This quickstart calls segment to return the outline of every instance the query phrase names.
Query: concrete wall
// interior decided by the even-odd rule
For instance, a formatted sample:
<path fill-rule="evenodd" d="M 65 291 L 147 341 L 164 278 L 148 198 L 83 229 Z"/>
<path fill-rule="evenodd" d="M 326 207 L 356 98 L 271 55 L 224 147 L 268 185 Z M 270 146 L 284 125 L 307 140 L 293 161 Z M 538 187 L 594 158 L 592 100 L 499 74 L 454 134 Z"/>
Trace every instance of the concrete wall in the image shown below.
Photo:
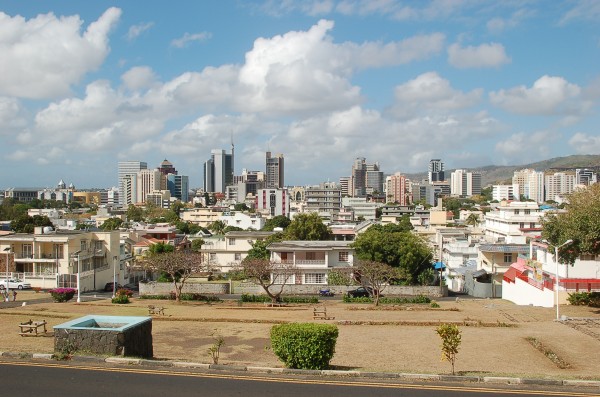
<path fill-rule="evenodd" d="M 502 285 L 495 283 L 494 286 L 494 292 L 492 293 L 492 283 L 482 283 L 473 278 L 471 273 L 467 273 L 465 276 L 464 292 L 471 296 L 479 298 L 502 298 Z"/>
<path fill-rule="evenodd" d="M 444 285 L 440 291 L 440 286 L 404 286 L 392 285 L 386 286 L 382 293 L 386 296 L 412 296 L 423 295 L 433 297 L 448 296 L 448 287 Z M 336 295 L 343 295 L 349 290 L 357 288 L 359 286 L 338 286 L 316 285 L 285 285 L 283 293 L 287 295 L 317 295 L 320 289 L 324 289 L 328 288 Z M 230 294 L 229 283 L 193 283 L 185 282 L 183 290 L 184 293 L 217 294 Z M 166 295 L 175 290 L 172 283 L 162 283 L 152 282 L 150 283 L 140 283 L 140 295 Z M 263 288 L 252 283 L 242 283 L 240 284 L 234 284 L 232 293 L 237 294 L 265 294 Z"/>

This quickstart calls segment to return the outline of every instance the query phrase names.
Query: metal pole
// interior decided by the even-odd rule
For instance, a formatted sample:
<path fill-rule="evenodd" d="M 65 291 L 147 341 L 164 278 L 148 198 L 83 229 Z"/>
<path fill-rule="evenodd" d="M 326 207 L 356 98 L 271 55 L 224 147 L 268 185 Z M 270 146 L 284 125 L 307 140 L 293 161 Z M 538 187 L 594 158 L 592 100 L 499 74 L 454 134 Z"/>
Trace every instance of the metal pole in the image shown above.
<path fill-rule="evenodd" d="M 77 302 L 79 303 L 81 302 L 80 291 L 80 252 L 78 252 L 77 255 Z"/>
<path fill-rule="evenodd" d="M 117 256 L 114 256 L 113 259 L 113 289 L 112 298 L 114 299 L 116 295 L 116 266 Z"/>
<path fill-rule="evenodd" d="M 6 290 L 5 301 L 8 302 L 9 300 L 9 292 L 10 292 L 9 288 L 9 284 L 10 280 L 8 275 L 9 271 L 9 254 L 10 248 L 6 248 L 5 250 L 6 254 Z"/>
<path fill-rule="evenodd" d="M 555 253 L 556 275 L 556 286 L 555 290 L 556 294 L 556 320 L 560 322 L 559 307 L 559 252 L 558 252 L 560 248 L 573 242 L 573 240 L 569 239 L 562 244 L 558 246 L 555 246 Z"/>

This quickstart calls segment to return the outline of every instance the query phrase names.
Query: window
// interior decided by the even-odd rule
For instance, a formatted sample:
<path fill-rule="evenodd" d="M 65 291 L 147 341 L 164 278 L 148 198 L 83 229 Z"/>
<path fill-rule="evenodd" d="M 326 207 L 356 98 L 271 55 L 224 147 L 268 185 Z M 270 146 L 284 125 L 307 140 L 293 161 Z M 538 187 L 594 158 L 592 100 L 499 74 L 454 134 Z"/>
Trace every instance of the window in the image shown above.
<path fill-rule="evenodd" d="M 240 261 L 241 259 L 241 253 L 235 253 L 235 255 L 234 256 L 236 261 Z"/>
<path fill-rule="evenodd" d="M 209 260 L 213 261 L 216 260 L 216 253 L 210 253 L 209 256 Z"/>
<path fill-rule="evenodd" d="M 514 212 L 515 215 L 519 215 L 520 214 L 520 210 L 519 209 L 515 209 Z"/>
<path fill-rule="evenodd" d="M 22 258 L 32 258 L 33 253 L 33 249 L 31 244 L 23 244 L 22 247 Z"/>
<path fill-rule="evenodd" d="M 295 278 L 293 274 L 273 274 L 273 280 L 274 284 L 295 284 Z"/>
<path fill-rule="evenodd" d="M 323 273 L 309 273 L 305 274 L 305 284 L 325 284 L 325 274 Z"/>
<path fill-rule="evenodd" d="M 523 229 L 525 227 L 525 223 L 524 222 L 520 222 L 519 224 L 519 228 Z"/>
<path fill-rule="evenodd" d="M 529 227 L 533 229 L 534 227 L 535 229 L 535 223 L 531 223 L 529 224 L 530 226 Z"/>
<path fill-rule="evenodd" d="M 525 208 L 524 213 L 525 215 L 529 215 L 531 211 L 532 210 L 526 209 Z"/>
<path fill-rule="evenodd" d="M 513 254 L 511 253 L 504 253 L 504 263 L 512 263 L 512 258 Z"/>
<path fill-rule="evenodd" d="M 236 239 L 234 238 L 229 238 L 229 245 L 235 245 L 236 241 Z"/>
<path fill-rule="evenodd" d="M 339 251 L 338 261 L 341 262 L 348 262 L 349 258 L 348 252 L 344 251 L 340 252 Z"/>
<path fill-rule="evenodd" d="M 53 247 L 53 252 L 54 258 L 59 259 L 64 259 L 64 253 L 63 248 L 64 250 L 64 245 L 62 244 L 54 244 Z"/>
<path fill-rule="evenodd" d="M 316 258 L 316 253 L 314 252 L 307 252 L 306 255 L 306 259 L 309 260 L 315 260 Z"/>

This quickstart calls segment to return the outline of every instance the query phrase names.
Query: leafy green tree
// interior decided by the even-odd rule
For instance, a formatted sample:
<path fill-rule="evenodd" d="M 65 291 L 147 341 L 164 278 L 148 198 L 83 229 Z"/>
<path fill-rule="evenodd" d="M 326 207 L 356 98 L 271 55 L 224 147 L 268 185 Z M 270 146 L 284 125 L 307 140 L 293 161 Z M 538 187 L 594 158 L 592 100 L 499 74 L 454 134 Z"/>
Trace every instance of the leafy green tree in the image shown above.
<path fill-rule="evenodd" d="M 315 211 L 310 213 L 302 213 L 295 216 L 294 218 L 285 230 L 285 239 L 290 240 L 312 241 L 325 240 L 329 240 L 330 232 L 328 227 L 324 224 L 319 216 Z"/>
<path fill-rule="evenodd" d="M 100 229 L 104 230 L 104 231 L 117 230 L 120 228 L 123 222 L 122 219 L 115 217 L 106 220 L 100 227 Z"/>
<path fill-rule="evenodd" d="M 128 207 L 126 214 L 127 216 L 127 220 L 130 222 L 140 222 L 144 220 L 144 213 L 143 209 L 132 204 L 131 203 Z"/>
<path fill-rule="evenodd" d="M 149 247 L 149 253 L 152 255 L 162 253 L 166 253 L 173 252 L 174 250 L 174 246 L 164 242 L 159 242 L 155 244 L 154 244 Z"/>
<path fill-rule="evenodd" d="M 472 213 L 466 218 L 465 223 L 466 224 L 472 226 L 477 226 L 480 222 L 479 215 L 474 213 Z"/>
<path fill-rule="evenodd" d="M 379 262 L 387 264 L 398 269 L 398 277 L 401 282 L 413 285 L 418 284 L 418 277 L 424 271 L 430 268 L 433 255 L 430 247 L 423 238 L 409 231 L 389 231 L 385 229 L 390 225 L 384 226 L 374 225 L 361 234 L 359 234 L 351 246 L 354 248 L 356 257 L 361 260 Z"/>
<path fill-rule="evenodd" d="M 446 324 L 446 323 L 438 326 L 436 330 L 442 341 L 441 349 L 442 353 L 442 359 L 450 362 L 452 366 L 452 375 L 456 374 L 455 373 L 455 366 L 456 356 L 458 353 L 458 349 L 461 343 L 461 332 L 456 324 Z"/>
<path fill-rule="evenodd" d="M 559 258 L 562 263 L 573 264 L 581 254 L 589 254 L 596 255 L 600 254 L 600 184 L 595 184 L 583 189 L 578 190 L 570 195 L 566 206 L 567 212 L 553 213 L 546 216 L 542 219 L 542 237 L 555 247 L 559 246 L 569 239 L 573 241 L 559 250 Z"/>
<path fill-rule="evenodd" d="M 224 235 L 225 234 L 229 232 L 236 231 L 241 231 L 245 230 L 241 228 L 236 226 L 226 226 L 223 231 Z"/>
<path fill-rule="evenodd" d="M 191 247 L 192 245 L 192 250 L 196 251 L 200 251 L 205 242 L 206 241 L 201 238 L 197 238 L 193 240 L 192 239 Z"/>
<path fill-rule="evenodd" d="M 234 205 L 234 210 L 239 212 L 248 211 L 249 209 L 249 207 L 244 203 L 238 203 Z"/>
<path fill-rule="evenodd" d="M 219 220 L 217 220 L 208 225 L 208 229 L 212 231 L 213 233 L 218 235 L 222 235 L 225 233 L 225 229 L 227 226 L 223 221 Z"/>
<path fill-rule="evenodd" d="M 268 260 L 271 255 L 267 249 L 268 242 L 265 240 L 258 240 L 251 244 L 252 248 L 249 249 L 246 258 L 243 260 L 253 260 L 257 259 Z"/>
<path fill-rule="evenodd" d="M 186 206 L 184 203 L 178 200 L 171 204 L 170 209 L 173 213 L 177 214 L 178 218 L 180 213 Z"/>
<path fill-rule="evenodd" d="M 276 228 L 280 228 L 284 229 L 288 227 L 291 222 L 291 220 L 285 216 L 282 215 L 278 215 L 266 221 L 264 227 L 260 230 L 267 231 L 272 231 Z"/>
<path fill-rule="evenodd" d="M 27 215 L 21 215 L 16 219 L 11 222 L 11 229 L 18 233 L 33 233 L 36 227 L 40 227 L 53 226 L 52 222 L 51 222 L 47 216 L 43 216 L 35 215 L 31 217 Z"/>

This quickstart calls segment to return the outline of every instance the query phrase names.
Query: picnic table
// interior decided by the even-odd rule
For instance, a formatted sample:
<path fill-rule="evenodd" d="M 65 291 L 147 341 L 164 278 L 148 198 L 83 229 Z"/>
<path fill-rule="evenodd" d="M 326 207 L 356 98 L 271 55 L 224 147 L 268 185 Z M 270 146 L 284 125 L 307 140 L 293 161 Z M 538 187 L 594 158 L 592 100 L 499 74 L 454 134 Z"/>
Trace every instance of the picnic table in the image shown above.
<path fill-rule="evenodd" d="M 30 319 L 29 321 L 25 322 L 19 324 L 20 330 L 19 335 L 24 336 L 33 336 L 33 335 L 37 336 L 41 334 L 47 334 L 47 329 L 46 327 L 47 323 L 45 320 L 39 321 L 34 321 Z M 44 333 L 39 333 L 42 329 Z"/>

